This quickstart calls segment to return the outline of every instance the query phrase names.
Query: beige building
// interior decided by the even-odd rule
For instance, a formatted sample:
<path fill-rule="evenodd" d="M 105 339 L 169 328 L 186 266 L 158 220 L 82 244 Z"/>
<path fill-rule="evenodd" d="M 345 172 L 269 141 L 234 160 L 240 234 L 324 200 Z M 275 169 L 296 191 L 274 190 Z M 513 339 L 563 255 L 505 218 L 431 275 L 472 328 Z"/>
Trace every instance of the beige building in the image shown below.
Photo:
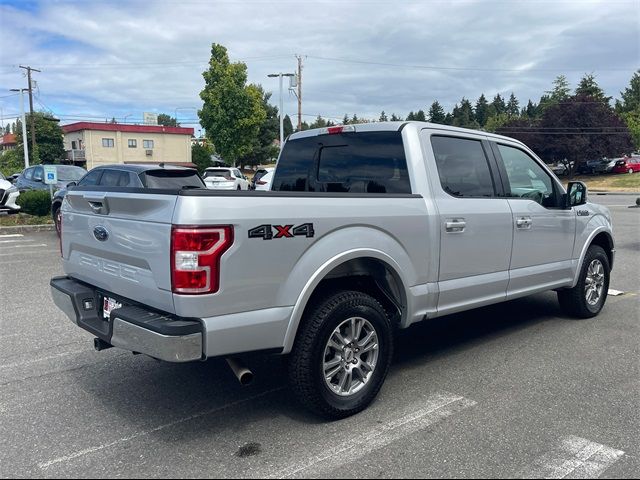
<path fill-rule="evenodd" d="M 99 165 L 125 163 L 191 163 L 191 138 L 194 132 L 193 128 L 159 126 L 153 125 L 133 125 L 90 122 L 79 122 L 63 126 L 64 138 L 64 144 L 68 159 L 74 163 L 82 165 L 89 170 Z"/>

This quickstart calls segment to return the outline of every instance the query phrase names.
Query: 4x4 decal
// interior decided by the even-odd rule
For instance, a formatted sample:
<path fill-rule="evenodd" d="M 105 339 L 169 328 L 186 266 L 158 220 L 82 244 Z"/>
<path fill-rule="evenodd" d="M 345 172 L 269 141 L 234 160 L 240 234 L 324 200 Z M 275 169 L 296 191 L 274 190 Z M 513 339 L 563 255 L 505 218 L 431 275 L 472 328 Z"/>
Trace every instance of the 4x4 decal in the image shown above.
<path fill-rule="evenodd" d="M 292 225 L 276 225 L 266 224 L 260 225 L 249 230 L 248 233 L 249 238 L 261 238 L 264 240 L 268 240 L 282 238 L 292 238 L 296 236 L 303 236 L 309 238 L 313 238 L 315 233 L 314 230 L 313 223 L 307 223 L 296 226 Z"/>

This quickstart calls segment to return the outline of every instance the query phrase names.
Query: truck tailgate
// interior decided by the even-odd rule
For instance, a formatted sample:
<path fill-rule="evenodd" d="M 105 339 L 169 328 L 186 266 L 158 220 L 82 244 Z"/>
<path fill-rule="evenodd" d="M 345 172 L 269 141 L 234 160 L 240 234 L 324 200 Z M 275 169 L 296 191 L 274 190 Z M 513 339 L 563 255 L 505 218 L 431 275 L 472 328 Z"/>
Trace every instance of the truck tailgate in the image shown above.
<path fill-rule="evenodd" d="M 177 198 L 175 194 L 131 192 L 72 191 L 68 192 L 62 209 L 63 221 L 62 245 L 64 270 L 67 275 L 121 297 L 129 298 L 166 312 L 175 313 L 171 288 L 170 259 L 171 221 Z"/>

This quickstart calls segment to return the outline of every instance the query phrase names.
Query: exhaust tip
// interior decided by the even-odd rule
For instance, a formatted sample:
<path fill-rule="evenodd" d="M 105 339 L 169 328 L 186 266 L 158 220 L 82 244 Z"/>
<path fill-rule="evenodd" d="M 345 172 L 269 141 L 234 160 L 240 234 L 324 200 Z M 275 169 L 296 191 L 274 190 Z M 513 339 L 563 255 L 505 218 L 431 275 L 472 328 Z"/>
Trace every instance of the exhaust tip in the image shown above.
<path fill-rule="evenodd" d="M 238 380 L 241 385 L 246 386 L 250 385 L 254 381 L 254 376 L 253 372 L 244 365 L 240 360 L 233 358 L 227 358 L 226 360 L 230 368 Z"/>
<path fill-rule="evenodd" d="M 98 338 L 94 338 L 94 349 L 99 352 L 113 347 L 112 345 Z"/>

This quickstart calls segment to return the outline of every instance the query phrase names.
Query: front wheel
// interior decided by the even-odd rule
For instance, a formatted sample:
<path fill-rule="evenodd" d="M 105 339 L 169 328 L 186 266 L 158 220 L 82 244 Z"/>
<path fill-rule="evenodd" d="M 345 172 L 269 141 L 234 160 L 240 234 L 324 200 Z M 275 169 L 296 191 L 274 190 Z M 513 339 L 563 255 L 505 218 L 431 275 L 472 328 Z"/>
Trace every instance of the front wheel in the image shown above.
<path fill-rule="evenodd" d="M 337 419 L 348 417 L 362 411 L 373 401 L 383 384 L 390 366 L 393 348 L 392 329 L 390 321 L 384 309 L 376 299 L 364 293 L 355 291 L 339 291 L 316 303 L 304 317 L 289 359 L 289 379 L 294 393 L 299 401 L 313 412 L 325 417 Z"/>
<path fill-rule="evenodd" d="M 634 173 L 634 171 L 631 167 L 630 169 L 629 167 L 628 172 L 630 174 Z"/>
<path fill-rule="evenodd" d="M 608 292 L 610 277 L 610 267 L 609 260 L 603 248 L 597 245 L 591 245 L 588 250 L 583 263 L 578 282 L 575 287 L 558 291 L 558 300 L 563 311 L 572 316 L 580 318 L 590 318 L 599 314 L 605 303 Z"/>
<path fill-rule="evenodd" d="M 61 223 L 62 219 L 61 208 L 57 207 L 53 213 L 53 217 L 56 231 L 58 236 L 62 235 L 61 234 Z"/>

